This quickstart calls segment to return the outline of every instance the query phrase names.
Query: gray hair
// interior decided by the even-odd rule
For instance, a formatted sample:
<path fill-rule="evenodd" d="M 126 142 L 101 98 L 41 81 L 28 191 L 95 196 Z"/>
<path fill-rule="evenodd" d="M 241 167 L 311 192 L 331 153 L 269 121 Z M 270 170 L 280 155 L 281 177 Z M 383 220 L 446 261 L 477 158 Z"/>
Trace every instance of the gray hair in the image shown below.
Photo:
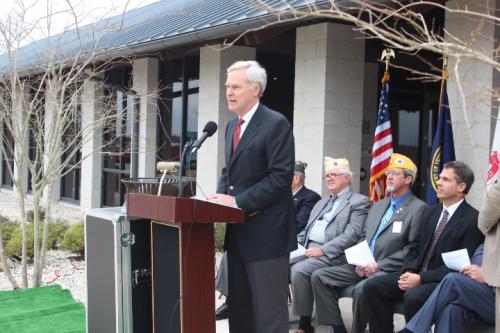
<path fill-rule="evenodd" d="M 464 191 L 464 195 L 468 193 L 474 182 L 474 174 L 472 170 L 468 165 L 463 162 L 459 161 L 452 161 L 444 164 L 443 169 L 453 169 L 455 174 L 455 179 L 457 184 L 464 183 L 467 185 Z"/>
<path fill-rule="evenodd" d="M 402 169 L 404 173 L 405 178 L 408 177 L 412 177 L 412 182 L 411 180 L 410 186 L 413 186 L 414 182 L 415 184 L 416 176 L 416 172 L 411 171 L 407 169 Z"/>
<path fill-rule="evenodd" d="M 295 171 L 294 170 L 294 174 L 298 176 L 302 184 L 306 183 L 305 182 L 305 174 L 301 172 Z"/>
<path fill-rule="evenodd" d="M 246 69 L 246 76 L 248 81 L 254 85 L 259 85 L 260 89 L 259 93 L 259 97 L 262 97 L 266 87 L 267 83 L 267 77 L 266 70 L 256 61 L 237 61 L 230 66 L 227 70 L 227 74 L 235 70 Z"/>

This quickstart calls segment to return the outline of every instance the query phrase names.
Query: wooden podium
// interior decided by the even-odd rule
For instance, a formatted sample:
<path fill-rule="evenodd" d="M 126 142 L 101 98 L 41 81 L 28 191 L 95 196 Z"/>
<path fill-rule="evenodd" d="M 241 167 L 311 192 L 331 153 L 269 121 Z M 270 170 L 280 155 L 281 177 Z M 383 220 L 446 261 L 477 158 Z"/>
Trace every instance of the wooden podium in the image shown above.
<path fill-rule="evenodd" d="M 153 310 L 153 333 L 198 333 L 202 332 L 215 333 L 214 229 L 213 223 L 244 223 L 244 212 L 240 209 L 220 205 L 196 199 L 181 197 L 158 196 L 134 193 L 127 193 L 127 212 L 129 216 L 151 220 L 151 250 Z"/>

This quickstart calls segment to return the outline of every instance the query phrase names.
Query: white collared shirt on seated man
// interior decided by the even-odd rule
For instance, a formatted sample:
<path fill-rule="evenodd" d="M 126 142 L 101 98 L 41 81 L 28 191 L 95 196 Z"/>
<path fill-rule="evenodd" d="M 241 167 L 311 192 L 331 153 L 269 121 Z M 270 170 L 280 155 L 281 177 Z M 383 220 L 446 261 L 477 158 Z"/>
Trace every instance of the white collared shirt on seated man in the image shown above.
<path fill-rule="evenodd" d="M 310 230 L 308 240 L 319 244 L 324 244 L 325 240 L 325 230 L 328 224 L 336 210 L 344 198 L 347 193 L 351 190 L 349 185 L 338 194 L 333 206 L 332 206 L 331 210 L 326 213 L 320 218 L 316 220 Z"/>

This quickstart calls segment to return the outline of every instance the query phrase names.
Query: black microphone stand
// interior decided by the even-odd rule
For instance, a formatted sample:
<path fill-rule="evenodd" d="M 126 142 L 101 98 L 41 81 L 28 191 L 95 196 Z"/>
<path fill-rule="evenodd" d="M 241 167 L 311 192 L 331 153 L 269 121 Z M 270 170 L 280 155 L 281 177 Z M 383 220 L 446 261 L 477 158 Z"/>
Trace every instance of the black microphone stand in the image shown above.
<path fill-rule="evenodd" d="M 184 167 L 186 154 L 190 149 L 192 147 L 193 141 L 192 139 L 189 139 L 184 145 L 180 160 L 179 177 L 179 193 L 178 197 L 182 197 L 183 195 L 183 186 L 182 179 L 184 172 Z"/>

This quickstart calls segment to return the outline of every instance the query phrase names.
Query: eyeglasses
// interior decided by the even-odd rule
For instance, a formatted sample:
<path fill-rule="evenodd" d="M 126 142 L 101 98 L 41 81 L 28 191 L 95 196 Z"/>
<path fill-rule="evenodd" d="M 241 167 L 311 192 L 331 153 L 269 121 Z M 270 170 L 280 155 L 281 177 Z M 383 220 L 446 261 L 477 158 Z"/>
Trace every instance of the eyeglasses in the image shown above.
<path fill-rule="evenodd" d="M 331 179 L 336 178 L 343 175 L 342 173 L 330 173 L 326 174 L 324 178 L 329 178 Z"/>
<path fill-rule="evenodd" d="M 399 176 L 404 174 L 404 172 L 400 170 L 386 170 L 385 173 L 386 176 Z"/>

